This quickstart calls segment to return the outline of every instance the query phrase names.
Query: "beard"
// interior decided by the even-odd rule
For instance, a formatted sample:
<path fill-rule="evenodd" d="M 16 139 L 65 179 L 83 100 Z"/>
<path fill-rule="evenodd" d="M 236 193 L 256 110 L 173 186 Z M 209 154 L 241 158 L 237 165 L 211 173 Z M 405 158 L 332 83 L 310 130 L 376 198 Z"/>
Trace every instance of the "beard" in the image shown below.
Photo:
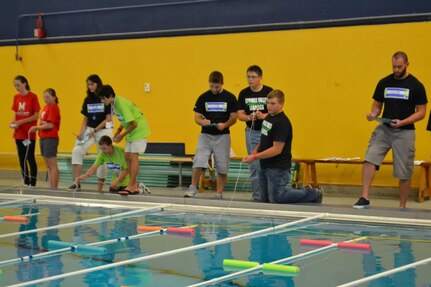
<path fill-rule="evenodd" d="M 393 74 L 396 79 L 401 79 L 405 77 L 403 76 L 405 76 L 407 72 L 407 68 L 405 67 L 402 71 L 398 72 L 394 72 Z"/>

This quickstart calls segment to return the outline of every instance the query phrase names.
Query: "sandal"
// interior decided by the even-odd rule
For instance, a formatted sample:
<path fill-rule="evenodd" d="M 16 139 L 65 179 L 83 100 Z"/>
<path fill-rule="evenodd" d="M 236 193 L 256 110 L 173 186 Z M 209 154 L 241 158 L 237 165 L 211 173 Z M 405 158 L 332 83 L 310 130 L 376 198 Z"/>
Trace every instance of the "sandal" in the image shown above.
<path fill-rule="evenodd" d="M 136 192 L 126 189 L 122 189 L 124 190 L 119 190 L 118 193 L 119 194 L 124 196 L 131 195 L 139 194 L 139 191 L 136 191 Z"/>

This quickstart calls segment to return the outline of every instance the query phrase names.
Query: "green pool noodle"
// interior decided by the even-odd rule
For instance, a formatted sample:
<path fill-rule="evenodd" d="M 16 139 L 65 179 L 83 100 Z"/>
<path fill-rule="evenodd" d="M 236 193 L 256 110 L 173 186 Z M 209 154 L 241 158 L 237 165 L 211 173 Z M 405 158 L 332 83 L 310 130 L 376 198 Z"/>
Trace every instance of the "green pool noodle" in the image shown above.
<path fill-rule="evenodd" d="M 259 266 L 259 264 L 258 262 L 246 261 L 230 259 L 225 259 L 223 262 L 223 266 L 225 267 L 239 269 L 244 269 L 253 268 Z"/>
<path fill-rule="evenodd" d="M 300 273 L 293 273 L 277 271 L 270 271 L 267 270 L 263 271 L 263 273 L 265 276 L 269 276 L 288 277 L 295 277 L 299 276 Z"/>
<path fill-rule="evenodd" d="M 268 271 L 269 272 L 274 272 L 293 273 L 299 273 L 300 270 L 299 267 L 295 266 L 284 265 L 276 264 L 264 263 L 262 268 L 264 272 Z"/>
<path fill-rule="evenodd" d="M 223 266 L 223 270 L 226 272 L 236 272 L 245 270 L 244 268 L 236 267 Z"/>

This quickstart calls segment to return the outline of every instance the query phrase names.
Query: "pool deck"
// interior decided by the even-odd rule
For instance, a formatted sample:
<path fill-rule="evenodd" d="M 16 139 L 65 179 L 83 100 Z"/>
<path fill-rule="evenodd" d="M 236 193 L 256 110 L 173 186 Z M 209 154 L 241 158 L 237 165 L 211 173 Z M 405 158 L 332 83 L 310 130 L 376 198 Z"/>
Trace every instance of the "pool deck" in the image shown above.
<path fill-rule="evenodd" d="M 398 209 L 399 201 L 397 194 L 397 190 L 393 188 L 389 188 L 376 190 L 375 194 L 380 194 L 371 198 L 371 209 L 357 210 L 352 208 L 352 204 L 357 200 L 357 197 L 360 193 L 360 187 L 326 187 L 322 204 L 270 204 L 255 202 L 251 201 L 251 192 L 224 192 L 224 200 L 210 199 L 214 196 L 215 192 L 210 190 L 198 194 L 197 198 L 184 198 L 183 195 L 184 190 L 177 188 L 172 188 L 150 187 L 151 191 L 151 195 L 140 195 L 122 196 L 106 192 L 103 194 L 98 194 L 95 190 L 95 185 L 91 184 L 82 184 L 83 189 L 79 192 L 66 191 L 66 184 L 61 183 L 59 190 L 50 190 L 47 181 L 38 181 L 38 187 L 35 189 L 22 186 L 22 180 L 16 177 L 16 173 L 12 175 L 5 172 L 0 172 L 0 192 L 4 194 L 15 194 L 19 193 L 27 195 L 35 195 L 50 196 L 70 198 L 78 198 L 85 201 L 85 199 L 98 202 L 105 201 L 117 201 L 121 202 L 125 205 L 141 202 L 175 204 L 181 205 L 200 206 L 227 208 L 245 208 L 243 209 L 301 212 L 322 212 L 340 214 L 389 217 L 415 219 L 422 219 L 431 220 L 431 201 L 427 200 L 422 203 L 416 202 L 414 197 L 411 197 L 408 202 L 408 209 Z"/>

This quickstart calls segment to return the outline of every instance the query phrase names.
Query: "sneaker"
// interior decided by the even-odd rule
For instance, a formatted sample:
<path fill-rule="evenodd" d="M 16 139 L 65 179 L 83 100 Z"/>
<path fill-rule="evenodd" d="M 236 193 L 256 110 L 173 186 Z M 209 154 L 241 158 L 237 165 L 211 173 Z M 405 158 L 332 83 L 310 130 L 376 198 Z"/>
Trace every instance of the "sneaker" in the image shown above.
<path fill-rule="evenodd" d="M 77 183 L 74 183 L 68 187 L 67 190 L 80 191 L 81 191 L 81 186 L 76 184 Z"/>
<path fill-rule="evenodd" d="M 323 197 L 323 193 L 324 189 L 321 187 L 315 188 L 310 184 L 309 184 L 305 187 L 304 188 L 305 190 L 316 191 L 316 198 L 312 201 L 310 202 L 315 203 L 322 203 Z"/>
<path fill-rule="evenodd" d="M 198 193 L 198 189 L 195 186 L 191 185 L 190 185 L 188 189 L 184 194 L 184 197 L 196 197 L 197 193 Z"/>
<path fill-rule="evenodd" d="M 363 209 L 371 207 L 370 206 L 370 201 L 364 198 L 365 197 L 360 197 L 358 201 L 353 205 L 353 208 L 359 209 Z"/>
<path fill-rule="evenodd" d="M 316 190 L 315 188 L 316 192 L 316 197 L 313 202 L 316 203 L 322 203 L 323 198 L 323 194 L 324 190 L 322 187 L 318 187 Z"/>
<path fill-rule="evenodd" d="M 211 198 L 216 199 L 223 199 L 223 195 L 219 193 L 217 193 Z"/>
<path fill-rule="evenodd" d="M 138 187 L 140 195 L 141 194 L 151 194 L 151 193 L 150 189 L 146 187 L 146 186 L 143 182 L 139 182 L 141 183 L 138 183 Z"/>

